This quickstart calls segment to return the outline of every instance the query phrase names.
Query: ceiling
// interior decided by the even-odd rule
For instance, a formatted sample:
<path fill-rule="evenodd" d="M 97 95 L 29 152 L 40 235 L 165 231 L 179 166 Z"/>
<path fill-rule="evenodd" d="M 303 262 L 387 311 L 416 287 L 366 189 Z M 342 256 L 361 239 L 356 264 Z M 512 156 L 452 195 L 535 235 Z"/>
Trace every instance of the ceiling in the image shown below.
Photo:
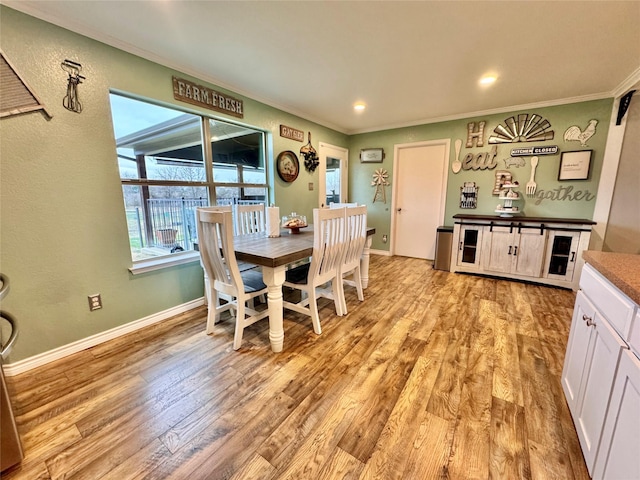
<path fill-rule="evenodd" d="M 2 0 L 5 5 L 130 52 L 339 131 L 350 134 L 540 106 L 609 97 L 622 94 L 640 80 L 640 1 L 293 1 L 114 1 Z M 489 72 L 499 77 L 493 86 L 480 87 L 478 79 Z M 352 104 L 359 101 L 367 105 L 365 112 L 355 113 Z"/>

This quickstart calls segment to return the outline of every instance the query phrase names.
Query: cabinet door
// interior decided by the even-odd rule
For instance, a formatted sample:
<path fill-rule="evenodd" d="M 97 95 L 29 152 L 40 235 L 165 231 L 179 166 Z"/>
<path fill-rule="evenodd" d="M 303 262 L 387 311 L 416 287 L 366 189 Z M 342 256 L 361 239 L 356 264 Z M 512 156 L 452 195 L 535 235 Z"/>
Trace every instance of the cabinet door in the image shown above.
<path fill-rule="evenodd" d="M 522 229 L 521 232 L 514 237 L 513 262 L 512 273 L 537 278 L 541 277 L 542 267 L 545 251 L 546 236 L 545 232 L 541 234 L 541 230 L 527 229 Z"/>
<path fill-rule="evenodd" d="M 550 231 L 545 259 L 545 266 L 543 274 L 544 278 L 571 281 L 573 278 L 573 274 L 578 254 L 577 250 L 580 238 L 580 232 Z"/>
<path fill-rule="evenodd" d="M 640 479 L 640 360 L 631 351 L 625 350 L 621 356 L 608 410 L 603 433 L 594 468 L 593 479 Z"/>
<path fill-rule="evenodd" d="M 620 355 L 626 345 L 615 331 L 597 311 L 595 317 L 586 319 L 582 328 L 586 327 L 594 331 L 591 334 L 575 410 L 572 414 L 589 473 L 593 475 L 593 467 L 603 428 L 606 413 L 613 385 L 614 378 Z"/>
<path fill-rule="evenodd" d="M 512 255 L 514 247 L 513 242 L 514 235 L 512 226 L 486 226 L 484 231 L 483 254 L 483 268 L 488 271 L 506 273 L 510 273 L 513 259 Z"/>
<path fill-rule="evenodd" d="M 479 266 L 480 258 L 480 250 L 482 243 L 482 227 L 478 226 L 466 226 L 462 225 L 460 229 L 460 239 L 458 248 L 457 265 L 462 266 Z"/>
<path fill-rule="evenodd" d="M 596 310 L 594 305 L 590 302 L 582 291 L 578 291 L 576 298 L 572 321 L 564 363 L 561 381 L 569 407 L 575 421 L 581 382 L 588 353 L 588 349 L 593 329 L 586 325 L 586 319 L 595 317 Z"/>

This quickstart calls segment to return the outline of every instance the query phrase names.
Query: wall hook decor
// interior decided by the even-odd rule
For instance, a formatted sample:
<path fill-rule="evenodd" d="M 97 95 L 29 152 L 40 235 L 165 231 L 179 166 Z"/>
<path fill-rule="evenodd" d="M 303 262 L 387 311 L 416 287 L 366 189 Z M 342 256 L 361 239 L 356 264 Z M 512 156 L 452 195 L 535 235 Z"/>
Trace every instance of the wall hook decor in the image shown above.
<path fill-rule="evenodd" d="M 308 132 L 308 143 L 300 149 L 300 153 L 304 160 L 305 169 L 309 172 L 313 172 L 317 167 L 319 163 L 319 158 L 315 149 L 311 143 L 311 132 Z"/>
<path fill-rule="evenodd" d="M 65 59 L 61 65 L 63 71 L 67 72 L 68 76 L 67 94 L 62 101 L 64 108 L 79 114 L 82 110 L 82 104 L 79 100 L 78 96 L 77 87 L 85 78 L 84 76 L 80 75 L 82 68 L 81 64 Z"/>

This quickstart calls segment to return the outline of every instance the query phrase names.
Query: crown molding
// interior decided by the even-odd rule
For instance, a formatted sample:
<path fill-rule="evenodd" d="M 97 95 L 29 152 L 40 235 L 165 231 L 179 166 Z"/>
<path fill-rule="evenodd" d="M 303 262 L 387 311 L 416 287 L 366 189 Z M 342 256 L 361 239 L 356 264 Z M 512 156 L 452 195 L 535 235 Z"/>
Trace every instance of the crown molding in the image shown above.
<path fill-rule="evenodd" d="M 617 98 L 622 96 L 635 87 L 640 87 L 640 67 L 639 67 L 626 78 L 617 88 L 613 90 L 613 97 Z"/>
<path fill-rule="evenodd" d="M 518 110 L 533 109 L 578 103 L 613 97 L 613 93 L 609 92 L 602 92 L 604 93 L 559 99 L 548 101 L 525 104 L 507 106 L 494 109 L 456 114 L 454 115 L 422 119 L 401 124 L 387 125 L 360 130 L 346 132 L 350 135 L 353 135 L 402 128 L 431 124 L 464 119 L 510 112 Z"/>

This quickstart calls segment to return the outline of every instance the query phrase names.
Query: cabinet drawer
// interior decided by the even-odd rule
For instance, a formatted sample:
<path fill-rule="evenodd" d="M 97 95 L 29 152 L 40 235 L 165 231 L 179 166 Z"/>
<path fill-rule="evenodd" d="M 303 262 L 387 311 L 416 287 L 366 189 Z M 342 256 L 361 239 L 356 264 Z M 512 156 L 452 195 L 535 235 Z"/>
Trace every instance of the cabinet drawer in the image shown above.
<path fill-rule="evenodd" d="M 612 326 L 625 340 L 629 338 L 630 330 L 635 308 L 635 303 L 631 300 L 599 273 L 590 265 L 586 264 L 583 269 L 580 280 L 580 287 L 591 301 L 595 304 L 597 308 Z"/>

